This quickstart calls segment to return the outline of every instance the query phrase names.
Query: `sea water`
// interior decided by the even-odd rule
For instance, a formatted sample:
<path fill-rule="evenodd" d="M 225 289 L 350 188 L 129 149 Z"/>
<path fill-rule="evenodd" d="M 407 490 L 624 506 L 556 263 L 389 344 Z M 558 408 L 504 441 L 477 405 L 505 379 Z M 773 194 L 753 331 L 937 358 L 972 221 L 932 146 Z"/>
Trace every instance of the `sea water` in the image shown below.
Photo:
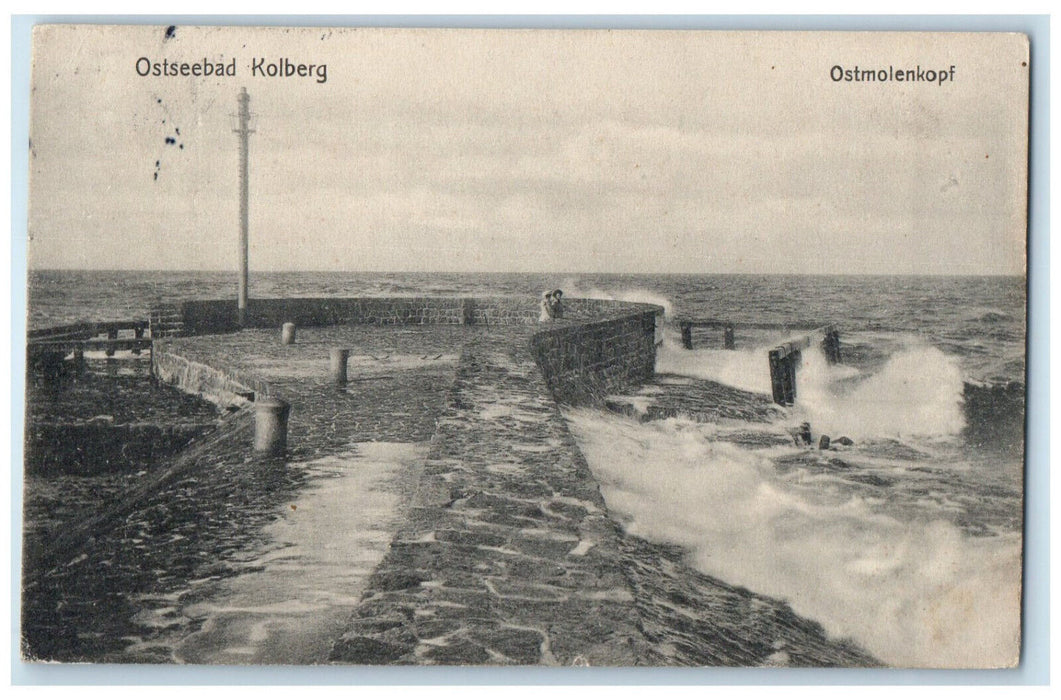
<path fill-rule="evenodd" d="M 1025 340 L 1024 279 L 1012 277 L 933 277 L 694 275 L 558 275 L 298 272 L 254 274 L 250 296 L 468 295 L 515 294 L 537 299 L 543 289 L 562 288 L 568 297 L 588 296 L 657 303 L 674 316 L 788 324 L 835 323 L 840 330 L 844 362 L 830 366 L 815 348 L 806 350 L 797 379 L 797 401 L 771 424 L 752 428 L 783 434 L 806 421 L 814 436 L 849 437 L 855 444 L 826 451 L 774 442 L 755 447 L 726 437 L 748 426 L 703 424 L 677 419 L 644 423 L 594 410 L 576 409 L 564 414 L 601 486 L 610 511 L 632 535 L 684 546 L 691 565 L 710 575 L 789 602 L 797 613 L 819 621 L 831 635 L 852 639 L 886 663 L 904 666 L 993 666 L 1014 664 L 1019 647 L 1023 487 L 1023 395 Z M 216 272 L 37 271 L 29 273 L 30 328 L 82 320 L 144 318 L 154 303 L 235 296 L 235 274 Z M 769 394 L 766 350 L 781 339 L 767 331 L 737 332 L 737 350 L 721 350 L 721 339 L 698 335 L 694 350 L 684 349 L 671 326 L 658 353 L 657 373 L 712 381 Z"/>

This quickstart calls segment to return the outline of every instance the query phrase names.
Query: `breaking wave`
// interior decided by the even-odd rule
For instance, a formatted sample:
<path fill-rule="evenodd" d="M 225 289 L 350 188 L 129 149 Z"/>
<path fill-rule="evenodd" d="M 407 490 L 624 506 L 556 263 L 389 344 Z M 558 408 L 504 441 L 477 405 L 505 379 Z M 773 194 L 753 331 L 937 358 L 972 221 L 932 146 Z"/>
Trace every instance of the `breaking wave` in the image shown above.
<path fill-rule="evenodd" d="M 945 519 L 914 520 L 874 502 L 888 495 L 869 496 L 835 488 L 828 477 L 801 470 L 786 473 L 776 469 L 771 458 L 798 448 L 749 450 L 710 438 L 711 427 L 674 419 L 646 424 L 581 408 L 568 413 L 569 422 L 596 477 L 611 511 L 630 533 L 650 540 L 681 545 L 689 552 L 690 562 L 702 572 L 788 602 L 797 613 L 820 622 L 833 637 L 853 639 L 886 663 L 901 666 L 1004 666 L 1015 663 L 1019 637 L 1021 539 L 1018 531 L 994 537 L 972 537 Z M 802 481 L 818 479 L 809 489 Z"/>

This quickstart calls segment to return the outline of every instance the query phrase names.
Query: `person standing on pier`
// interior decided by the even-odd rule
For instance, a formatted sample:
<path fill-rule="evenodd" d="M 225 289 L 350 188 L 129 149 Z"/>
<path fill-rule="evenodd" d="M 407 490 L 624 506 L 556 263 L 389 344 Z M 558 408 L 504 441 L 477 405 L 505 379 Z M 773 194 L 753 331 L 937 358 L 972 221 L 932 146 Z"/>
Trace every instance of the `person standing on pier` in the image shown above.
<path fill-rule="evenodd" d="M 553 319 L 553 292 L 547 291 L 542 294 L 542 298 L 540 302 L 540 311 L 539 322 L 547 322 Z"/>
<path fill-rule="evenodd" d="M 564 310 L 562 300 L 563 293 L 561 289 L 557 289 L 552 291 L 551 295 L 552 299 L 551 304 L 551 312 L 552 318 L 558 319 L 563 317 Z"/>

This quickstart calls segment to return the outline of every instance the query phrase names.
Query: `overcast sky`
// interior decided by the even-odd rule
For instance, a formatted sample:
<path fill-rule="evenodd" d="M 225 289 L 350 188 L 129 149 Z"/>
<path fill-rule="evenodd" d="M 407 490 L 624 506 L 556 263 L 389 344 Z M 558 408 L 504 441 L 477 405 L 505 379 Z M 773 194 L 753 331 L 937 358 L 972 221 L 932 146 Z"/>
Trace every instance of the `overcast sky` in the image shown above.
<path fill-rule="evenodd" d="M 250 224 L 252 270 L 413 270 L 482 271 L 1014 274 L 1024 273 L 1028 49 L 1020 36 L 766 33 L 272 29 L 179 27 L 168 40 L 163 28 L 39 27 L 35 36 L 31 128 L 30 267 L 47 268 L 236 269 L 238 236 L 238 138 L 233 132 L 237 91 L 245 86 L 251 95 Z M 834 67 L 956 69 L 953 84 L 833 82 Z M 139 59 L 236 64 L 236 77 L 140 77 L 135 68 Z M 327 80 L 251 76 L 252 59 L 327 65 Z"/>

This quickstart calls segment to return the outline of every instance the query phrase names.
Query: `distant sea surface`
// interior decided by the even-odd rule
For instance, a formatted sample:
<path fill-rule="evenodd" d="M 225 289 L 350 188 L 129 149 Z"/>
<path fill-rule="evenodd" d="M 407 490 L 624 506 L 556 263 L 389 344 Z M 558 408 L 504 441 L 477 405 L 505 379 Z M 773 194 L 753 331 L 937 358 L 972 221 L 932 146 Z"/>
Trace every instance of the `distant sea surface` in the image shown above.
<path fill-rule="evenodd" d="M 959 359 L 966 377 L 975 381 L 1023 381 L 1025 348 L 1025 283 L 1022 277 L 907 277 L 873 276 L 531 274 L 290 272 L 263 272 L 253 274 L 249 295 L 264 298 L 292 296 L 485 295 L 528 295 L 537 298 L 544 289 L 561 288 L 570 296 L 603 295 L 667 303 L 674 315 L 770 322 L 817 321 L 837 323 L 846 339 L 871 340 L 874 334 L 913 336 Z M 36 328 L 83 320 L 120 320 L 146 317 L 153 303 L 236 297 L 236 274 L 226 272 L 30 271 L 28 290 L 28 326 Z"/>
<path fill-rule="evenodd" d="M 818 435 L 851 436 L 855 445 L 833 452 L 788 445 L 749 445 L 728 437 L 753 426 L 696 424 L 676 419 L 640 424 L 625 417 L 580 409 L 565 413 L 614 515 L 632 534 L 683 545 L 695 567 L 722 580 L 789 601 L 796 612 L 821 622 L 831 635 L 852 638 L 887 664 L 923 666 L 1006 665 L 1014 661 L 1020 621 L 1023 485 L 1023 430 L 1026 322 L 1024 278 L 1000 277 L 360 273 L 253 273 L 249 295 L 260 298 L 422 295 L 524 295 L 537 300 L 543 290 L 561 288 L 568 297 L 587 296 L 659 303 L 669 315 L 784 324 L 835 323 L 841 335 L 843 366 L 828 366 L 812 347 L 798 375 L 797 402 L 773 428 L 781 435 L 806 420 Z M 187 272 L 31 271 L 28 320 L 30 329 L 84 320 L 145 319 L 152 304 L 199 298 L 235 298 L 234 273 Z M 768 394 L 770 390 L 765 351 L 782 338 L 769 331 L 737 331 L 737 351 L 723 351 L 718 334 L 699 333 L 692 351 L 684 349 L 671 323 L 656 363 L 659 374 L 705 379 Z"/>

